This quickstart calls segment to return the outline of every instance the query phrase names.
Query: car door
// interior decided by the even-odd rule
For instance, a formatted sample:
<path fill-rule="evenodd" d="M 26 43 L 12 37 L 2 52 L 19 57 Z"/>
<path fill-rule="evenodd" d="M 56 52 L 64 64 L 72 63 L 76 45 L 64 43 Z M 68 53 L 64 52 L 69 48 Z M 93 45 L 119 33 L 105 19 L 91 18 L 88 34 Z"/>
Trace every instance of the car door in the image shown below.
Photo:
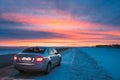
<path fill-rule="evenodd" d="M 53 48 L 52 49 L 55 61 L 55 65 L 57 65 L 59 61 L 59 57 L 57 53 L 56 55 L 57 51 Z"/>
<path fill-rule="evenodd" d="M 51 59 L 52 64 L 55 65 L 56 63 L 56 57 L 52 48 L 49 48 L 49 56 Z"/>

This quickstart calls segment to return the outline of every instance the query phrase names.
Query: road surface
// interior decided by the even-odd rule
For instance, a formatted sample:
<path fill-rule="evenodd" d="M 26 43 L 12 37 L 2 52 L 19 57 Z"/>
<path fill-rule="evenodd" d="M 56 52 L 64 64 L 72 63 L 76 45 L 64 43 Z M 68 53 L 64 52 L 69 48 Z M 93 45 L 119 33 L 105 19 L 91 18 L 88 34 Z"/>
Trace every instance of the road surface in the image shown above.
<path fill-rule="evenodd" d="M 80 50 L 81 49 L 73 48 L 75 49 L 70 49 L 65 51 L 61 53 L 62 55 L 62 63 L 60 67 L 56 67 L 53 69 L 52 70 L 48 75 L 46 75 L 39 73 L 35 73 L 21 74 L 11 66 L 4 68 L 0 70 L 0 80 L 112 80 L 112 79 L 108 73 L 98 65 L 96 61 L 85 53 Z"/>

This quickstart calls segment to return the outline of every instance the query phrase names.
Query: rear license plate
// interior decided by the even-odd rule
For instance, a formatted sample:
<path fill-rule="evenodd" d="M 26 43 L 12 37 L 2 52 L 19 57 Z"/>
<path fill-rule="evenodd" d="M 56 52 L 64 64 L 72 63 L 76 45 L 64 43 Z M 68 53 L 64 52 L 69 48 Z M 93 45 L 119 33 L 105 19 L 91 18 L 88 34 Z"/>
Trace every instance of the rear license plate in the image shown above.
<path fill-rule="evenodd" d="M 21 60 L 31 61 L 33 59 L 30 57 L 25 57 L 21 58 Z"/>
<path fill-rule="evenodd" d="M 31 62 L 32 60 L 32 58 L 30 57 L 23 57 L 22 56 L 21 61 L 26 62 Z"/>

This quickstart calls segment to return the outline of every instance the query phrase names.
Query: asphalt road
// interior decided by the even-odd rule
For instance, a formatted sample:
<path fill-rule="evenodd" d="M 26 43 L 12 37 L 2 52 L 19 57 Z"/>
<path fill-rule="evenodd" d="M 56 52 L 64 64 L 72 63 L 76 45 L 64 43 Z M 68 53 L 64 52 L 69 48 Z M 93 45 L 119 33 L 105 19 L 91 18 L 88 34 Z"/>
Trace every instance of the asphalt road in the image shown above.
<path fill-rule="evenodd" d="M 29 73 L 21 74 L 16 70 L 12 67 L 14 66 L 9 66 L 0 70 L 0 80 L 110 80 L 112 79 L 107 72 L 98 65 L 97 62 L 85 53 L 83 52 L 79 49 L 70 49 L 65 51 L 64 51 L 60 54 L 62 54 L 62 63 L 60 67 L 56 67 L 47 75 L 39 73 Z"/>

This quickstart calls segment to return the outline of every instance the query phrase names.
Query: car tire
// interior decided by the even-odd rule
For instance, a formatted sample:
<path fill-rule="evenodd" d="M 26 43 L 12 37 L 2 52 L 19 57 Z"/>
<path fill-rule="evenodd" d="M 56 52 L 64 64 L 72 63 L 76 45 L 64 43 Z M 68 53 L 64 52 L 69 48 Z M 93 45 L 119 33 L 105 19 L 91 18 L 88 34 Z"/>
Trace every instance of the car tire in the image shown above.
<path fill-rule="evenodd" d="M 61 57 L 59 60 L 58 66 L 62 65 L 61 64 Z"/>
<path fill-rule="evenodd" d="M 51 70 L 51 63 L 48 63 L 47 66 L 45 73 L 46 74 L 48 74 Z"/>

